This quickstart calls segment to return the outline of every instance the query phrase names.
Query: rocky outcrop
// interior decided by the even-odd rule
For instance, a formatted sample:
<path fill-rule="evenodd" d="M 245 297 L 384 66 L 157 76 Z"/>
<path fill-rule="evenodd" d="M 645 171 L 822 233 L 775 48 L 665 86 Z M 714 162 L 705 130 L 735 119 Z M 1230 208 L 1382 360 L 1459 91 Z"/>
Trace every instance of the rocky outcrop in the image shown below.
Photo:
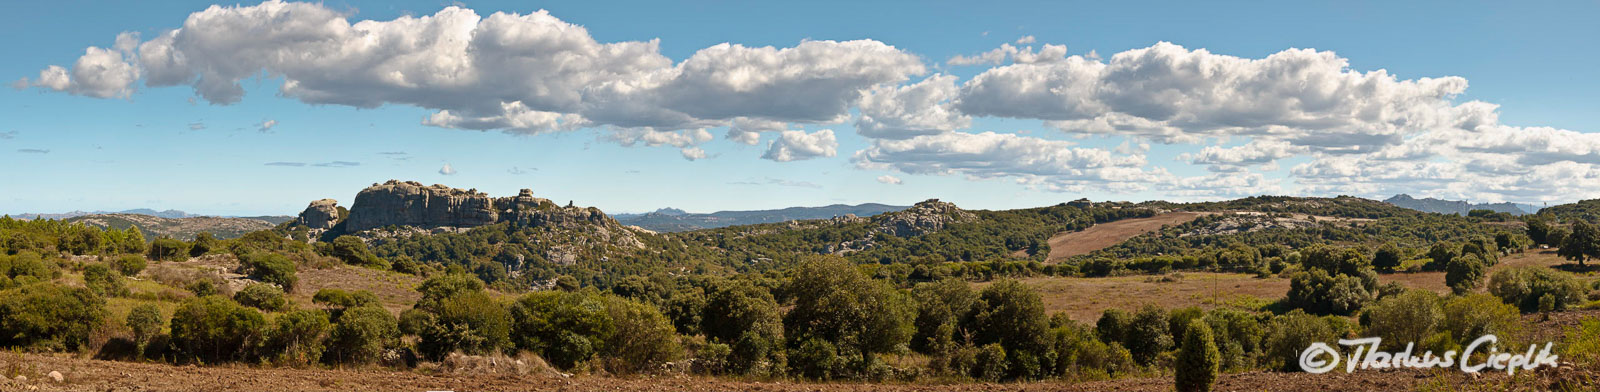
<path fill-rule="evenodd" d="M 339 213 L 336 200 L 332 199 L 321 199 L 310 203 L 306 209 L 297 217 L 297 224 L 316 230 L 323 230 L 332 228 L 338 223 L 339 217 Z"/>
<path fill-rule="evenodd" d="M 970 221 L 976 219 L 976 215 L 966 211 L 962 210 L 952 203 L 942 202 L 937 199 L 932 199 L 920 202 L 905 210 L 882 215 L 880 226 L 896 236 L 904 237 L 924 234 L 939 231 L 949 224 Z"/>
<path fill-rule="evenodd" d="M 426 228 L 445 227 L 473 227 L 496 223 L 499 217 L 492 198 L 474 189 L 462 190 L 440 185 L 425 186 L 416 182 L 391 180 L 382 184 L 376 184 L 358 193 L 345 224 L 345 231 L 355 232 L 392 225 Z"/>

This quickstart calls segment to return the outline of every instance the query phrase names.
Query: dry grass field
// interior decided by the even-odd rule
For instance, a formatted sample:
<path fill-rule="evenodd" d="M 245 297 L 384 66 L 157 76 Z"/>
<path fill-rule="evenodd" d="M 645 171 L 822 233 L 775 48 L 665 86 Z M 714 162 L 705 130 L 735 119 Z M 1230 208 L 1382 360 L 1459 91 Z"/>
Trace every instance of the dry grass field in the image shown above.
<path fill-rule="evenodd" d="M 1059 233 L 1048 240 L 1050 251 L 1047 257 L 1047 262 L 1052 262 L 1084 254 L 1115 245 L 1135 236 L 1161 229 L 1163 226 L 1184 224 L 1206 214 L 1195 212 L 1171 212 L 1147 218 L 1126 219 L 1095 225 L 1081 231 Z"/>

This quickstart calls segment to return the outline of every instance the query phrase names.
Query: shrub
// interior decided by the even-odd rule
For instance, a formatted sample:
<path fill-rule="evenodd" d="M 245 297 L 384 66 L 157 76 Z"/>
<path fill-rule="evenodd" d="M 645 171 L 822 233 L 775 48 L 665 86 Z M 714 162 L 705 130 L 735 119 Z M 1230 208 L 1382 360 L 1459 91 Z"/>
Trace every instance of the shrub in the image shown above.
<path fill-rule="evenodd" d="M 1118 343 L 1105 343 L 1095 337 L 1089 329 L 1074 325 L 1055 327 L 1051 330 L 1053 349 L 1055 355 L 1054 368 L 1051 373 L 1057 376 L 1076 374 L 1083 378 L 1093 378 L 1097 375 L 1107 377 L 1129 371 L 1135 367 L 1131 354 Z"/>
<path fill-rule="evenodd" d="M 1192 320 L 1203 319 L 1206 315 L 1204 309 L 1194 306 L 1184 308 L 1174 309 L 1169 312 L 1168 319 L 1169 334 L 1173 337 L 1175 345 L 1182 337 L 1186 336 L 1186 329 Z"/>
<path fill-rule="evenodd" d="M 913 350 L 929 354 L 946 353 L 954 349 L 959 338 L 956 334 L 962 317 L 966 315 L 977 299 L 967 282 L 955 279 L 947 279 L 939 281 L 919 284 L 913 288 L 912 293 L 918 305 L 918 314 L 914 322 L 916 330 L 910 345 Z"/>
<path fill-rule="evenodd" d="M 188 257 L 189 245 L 183 241 L 171 238 L 164 237 L 154 240 L 149 246 L 149 258 L 164 261 L 183 261 Z"/>
<path fill-rule="evenodd" d="M 209 363 L 234 360 L 243 360 L 250 357 L 261 342 L 265 321 L 260 312 L 240 305 L 226 298 L 215 296 L 188 299 L 175 311 L 171 321 L 171 336 L 173 346 L 183 358 Z"/>
<path fill-rule="evenodd" d="M 437 318 L 433 313 L 420 309 L 413 308 L 405 310 L 399 315 L 398 328 L 401 333 L 407 335 L 419 335 L 432 328 L 435 323 Z"/>
<path fill-rule="evenodd" d="M 1014 280 L 1002 280 L 987 287 L 980 293 L 978 301 L 973 306 L 963 325 L 964 330 L 969 331 L 976 345 L 999 344 L 1014 356 L 1028 354 L 1041 354 L 1046 345 L 1045 339 L 1049 325 L 1044 312 L 1044 306 L 1039 294 L 1031 288 Z M 1030 378 L 1032 374 L 1020 373 L 1019 377 Z"/>
<path fill-rule="evenodd" d="M 1524 312 L 1532 312 L 1540 310 L 1540 300 L 1547 295 L 1551 297 L 1551 310 L 1562 310 L 1580 303 L 1583 297 L 1584 288 L 1581 282 L 1569 274 L 1540 267 L 1520 267 L 1497 271 L 1490 279 L 1488 291 L 1505 302 L 1515 306 Z"/>
<path fill-rule="evenodd" d="M 838 355 L 837 348 L 832 344 L 824 340 L 813 338 L 800 343 L 792 352 L 789 359 L 791 367 L 799 376 L 814 380 L 825 380 L 831 378 L 836 371 L 835 369 L 841 367 L 841 361 Z"/>
<path fill-rule="evenodd" d="M 758 287 L 746 281 L 729 281 L 716 285 L 705 300 L 699 329 L 713 342 L 734 345 L 739 349 L 730 353 L 730 368 L 745 373 L 756 370 L 763 360 L 769 363 L 776 361 L 771 356 L 783 342 L 783 328 L 777 304 L 769 291 Z"/>
<path fill-rule="evenodd" d="M 0 346 L 63 350 L 77 350 L 85 345 L 93 328 L 102 324 L 106 314 L 104 300 L 87 289 L 64 287 L 48 282 L 39 282 L 0 292 Z"/>
<path fill-rule="evenodd" d="M 1580 321 L 1580 325 L 1566 329 L 1562 345 L 1561 355 L 1566 359 L 1575 363 L 1580 368 L 1592 369 L 1600 366 L 1600 320 L 1589 319 Z"/>
<path fill-rule="evenodd" d="M 83 278 L 86 286 L 93 292 L 98 295 L 107 296 L 125 296 L 128 292 L 128 290 L 122 276 L 113 272 L 107 265 L 99 263 L 93 263 L 85 266 L 83 270 Z"/>
<path fill-rule="evenodd" d="M 1137 313 L 1133 317 L 1125 332 L 1124 340 L 1122 344 L 1127 347 L 1135 361 L 1144 365 L 1153 364 L 1158 355 L 1170 349 L 1173 345 L 1173 339 L 1170 334 L 1166 311 L 1153 304 L 1144 307 Z"/>
<path fill-rule="evenodd" d="M 292 292 L 294 286 L 297 281 L 295 263 L 285 256 L 275 253 L 256 252 L 245 254 L 240 261 L 249 271 L 249 275 L 253 278 L 263 282 L 277 284 L 286 292 Z"/>
<path fill-rule="evenodd" d="M 134 276 L 146 268 L 147 264 L 146 260 L 143 256 L 135 254 L 124 254 L 115 259 L 113 263 L 116 269 L 124 276 Z"/>
<path fill-rule="evenodd" d="M 380 302 L 376 295 L 372 292 L 367 290 L 360 290 L 350 291 L 334 288 L 326 288 L 318 290 L 313 296 L 312 303 L 343 309 L 370 306 L 378 306 Z"/>
<path fill-rule="evenodd" d="M 399 335 L 395 318 L 382 308 L 371 306 L 346 309 L 333 327 L 328 338 L 326 359 L 335 363 L 348 364 L 364 364 L 376 361 L 385 349 L 395 344 Z"/>
<path fill-rule="evenodd" d="M 1297 362 L 1300 352 L 1314 342 L 1321 342 L 1334 346 L 1339 337 L 1334 328 L 1323 319 L 1298 309 L 1273 319 L 1264 342 L 1267 365 L 1283 371 L 1302 371 Z"/>
<path fill-rule="evenodd" d="M 1185 332 L 1184 341 L 1177 356 L 1175 365 L 1176 381 L 1176 389 L 1181 392 L 1209 392 L 1218 375 L 1221 356 L 1215 344 L 1211 329 L 1204 321 L 1196 319 L 1191 321 Z"/>
<path fill-rule="evenodd" d="M 496 353 L 502 348 L 508 346 L 511 320 L 507 308 L 480 291 L 459 294 L 440 300 L 434 312 L 436 317 L 428 328 L 423 328 L 419 335 L 421 339 L 418 344 L 419 351 L 428 357 L 437 360 L 452 352 L 458 351 L 472 355 Z"/>
<path fill-rule="evenodd" d="M 1514 339 L 1521 334 L 1520 316 L 1516 307 L 1502 302 L 1494 296 L 1483 294 L 1470 294 L 1449 299 L 1444 305 L 1444 322 L 1441 328 L 1457 339 L 1457 343 L 1463 345 L 1483 335 L 1496 334 L 1503 342 Z"/>
<path fill-rule="evenodd" d="M 1442 324 L 1444 316 L 1438 295 L 1426 290 L 1412 290 L 1403 294 L 1385 299 L 1368 308 L 1364 320 L 1368 321 L 1365 335 L 1382 337 L 1382 349 L 1393 351 L 1404 348 L 1408 342 L 1421 342 L 1431 335 L 1435 329 Z"/>
<path fill-rule="evenodd" d="M 581 362 L 589 360 L 603 345 L 606 337 L 614 332 L 615 328 L 606 310 L 606 305 L 599 295 L 590 293 L 556 292 L 535 292 L 521 297 L 511 308 L 513 322 L 511 335 L 513 343 L 519 348 L 535 352 L 557 367 L 563 369 L 569 369 Z"/>
<path fill-rule="evenodd" d="M 37 253 L 30 251 L 24 251 L 12 256 L 0 255 L 0 275 L 9 278 L 0 282 L 0 283 L 11 282 L 7 284 L 0 284 L 0 289 L 11 287 L 23 286 L 31 283 L 47 281 L 54 279 L 55 269 Z"/>
<path fill-rule="evenodd" d="M 1359 309 L 1372 298 L 1372 294 L 1368 291 L 1361 278 L 1345 274 L 1332 275 L 1320 269 L 1311 269 L 1297 273 L 1291 277 L 1291 287 L 1285 299 L 1291 307 L 1317 314 L 1348 314 Z"/>
<path fill-rule="evenodd" d="M 389 269 L 388 262 L 373 254 L 364 241 L 356 236 L 343 235 L 336 238 L 332 241 L 329 255 L 339 259 L 347 264 L 384 269 Z"/>
<path fill-rule="evenodd" d="M 908 295 L 896 289 L 886 282 L 869 279 L 853 265 L 841 258 L 824 256 L 803 262 L 794 273 L 794 277 L 788 283 L 787 289 L 794 297 L 795 305 L 784 317 L 785 331 L 793 345 L 813 338 L 834 342 L 841 354 L 856 357 L 851 359 L 854 364 L 865 366 L 873 354 L 890 352 L 900 345 L 908 343 L 914 331 L 913 320 L 916 309 Z"/>
<path fill-rule="evenodd" d="M 1446 265 L 1446 283 L 1451 289 L 1454 294 L 1460 295 L 1470 292 L 1478 287 L 1481 283 L 1487 268 L 1486 263 L 1475 254 L 1465 254 L 1449 261 Z"/>
<path fill-rule="evenodd" d="M 265 284 L 256 283 L 248 285 L 236 293 L 233 297 L 235 301 L 243 305 L 248 306 L 267 311 L 280 311 L 288 309 L 288 303 L 282 291 L 276 287 Z"/>
<path fill-rule="evenodd" d="M 976 354 L 974 367 L 971 376 L 976 379 L 988 381 L 997 381 L 1007 374 L 1008 366 L 1007 353 L 1001 344 L 991 343 L 981 347 Z"/>
<path fill-rule="evenodd" d="M 683 353 L 677 341 L 674 328 L 668 319 L 655 307 L 618 297 L 607 297 L 606 308 L 615 328 L 613 334 L 606 340 L 603 350 L 609 370 L 626 373 L 645 371 L 667 362 L 678 359 Z M 742 348 L 734 351 L 737 358 L 753 360 L 764 359 L 767 349 L 750 350 Z M 751 343 L 765 346 L 777 341 L 767 337 L 762 337 Z M 741 339 L 736 346 L 743 346 L 747 344 Z M 745 350 L 756 352 L 748 353 L 739 353 Z"/>
<path fill-rule="evenodd" d="M 209 253 L 214 250 L 219 250 L 222 244 L 210 232 L 201 232 L 196 234 L 195 239 L 189 249 L 189 257 L 199 257 Z"/>
<path fill-rule="evenodd" d="M 154 304 L 144 303 L 132 308 L 125 320 L 125 324 L 129 327 L 134 334 L 136 343 L 140 350 L 143 351 L 143 347 L 151 338 L 161 331 L 161 326 L 165 323 L 158 307 Z"/>
<path fill-rule="evenodd" d="M 1372 265 L 1380 271 L 1392 272 L 1402 265 L 1403 257 L 1401 249 L 1391 242 L 1383 245 L 1374 255 Z"/>
<path fill-rule="evenodd" d="M 315 310 L 299 310 L 279 316 L 275 321 L 267 345 L 266 351 L 275 363 L 294 366 L 303 366 L 315 363 L 321 359 L 325 350 L 326 340 L 330 334 L 331 324 L 327 313 Z"/>
<path fill-rule="evenodd" d="M 1119 343 L 1124 341 L 1125 331 L 1127 327 L 1131 322 L 1132 316 L 1125 311 L 1118 309 L 1106 309 L 1098 320 L 1095 327 L 1096 336 L 1103 342 L 1112 343 Z"/>
<path fill-rule="evenodd" d="M 431 311 L 438 305 L 439 301 L 462 293 L 477 292 L 484 290 L 484 283 L 476 277 L 462 273 L 450 273 L 429 278 L 419 285 L 417 289 L 422 295 L 415 307 Z"/>
<path fill-rule="evenodd" d="M 1459 254 L 1460 246 L 1455 244 L 1443 242 L 1439 242 L 1432 245 L 1427 254 L 1429 262 L 1424 265 L 1423 269 L 1429 271 L 1439 271 L 1444 270 L 1448 262 Z"/>

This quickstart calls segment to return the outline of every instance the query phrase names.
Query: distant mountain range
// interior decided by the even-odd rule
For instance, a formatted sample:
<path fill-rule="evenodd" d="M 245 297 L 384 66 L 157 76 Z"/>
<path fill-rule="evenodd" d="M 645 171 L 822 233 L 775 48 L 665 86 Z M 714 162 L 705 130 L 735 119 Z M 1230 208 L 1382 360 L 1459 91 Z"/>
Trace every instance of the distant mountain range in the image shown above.
<path fill-rule="evenodd" d="M 725 227 L 729 226 L 780 222 L 794 220 L 825 219 L 844 215 L 871 216 L 894 211 L 905 210 L 907 206 L 895 206 L 873 203 L 855 205 L 838 204 L 819 207 L 795 207 L 773 210 L 733 211 L 721 211 L 710 213 L 688 213 L 680 209 L 672 208 L 665 208 L 652 212 L 640 214 L 617 214 L 612 216 L 619 222 L 625 225 L 637 226 L 657 232 L 676 232 Z"/>
<path fill-rule="evenodd" d="M 43 219 L 51 219 L 60 220 L 95 215 L 111 215 L 122 214 L 143 215 L 161 218 L 174 219 L 208 217 L 233 218 L 241 218 L 259 220 L 269 222 L 276 225 L 294 218 L 290 216 L 216 216 L 191 214 L 184 211 L 171 209 L 160 211 L 148 208 L 140 208 L 118 211 L 74 211 L 62 213 L 29 213 L 7 214 L 13 218 L 26 220 Z"/>
<path fill-rule="evenodd" d="M 1446 214 L 1467 215 L 1470 210 L 1482 209 L 1509 213 L 1515 215 L 1522 215 L 1534 213 L 1539 210 L 1539 206 L 1506 202 L 1498 203 L 1471 203 L 1464 201 L 1447 200 L 1432 198 L 1418 199 L 1406 194 L 1399 194 L 1383 201 L 1390 204 L 1404 208 L 1426 212 Z"/>

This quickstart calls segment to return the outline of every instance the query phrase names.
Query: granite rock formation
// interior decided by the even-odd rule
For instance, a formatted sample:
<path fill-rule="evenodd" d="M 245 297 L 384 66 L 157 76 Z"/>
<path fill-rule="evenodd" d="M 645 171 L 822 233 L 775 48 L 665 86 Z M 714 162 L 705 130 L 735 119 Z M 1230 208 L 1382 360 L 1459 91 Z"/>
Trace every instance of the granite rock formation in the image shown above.
<path fill-rule="evenodd" d="M 330 229 L 339 221 L 339 213 L 336 200 L 332 199 L 321 199 L 310 203 L 306 209 L 298 216 L 297 223 L 314 230 L 321 229 Z"/>

